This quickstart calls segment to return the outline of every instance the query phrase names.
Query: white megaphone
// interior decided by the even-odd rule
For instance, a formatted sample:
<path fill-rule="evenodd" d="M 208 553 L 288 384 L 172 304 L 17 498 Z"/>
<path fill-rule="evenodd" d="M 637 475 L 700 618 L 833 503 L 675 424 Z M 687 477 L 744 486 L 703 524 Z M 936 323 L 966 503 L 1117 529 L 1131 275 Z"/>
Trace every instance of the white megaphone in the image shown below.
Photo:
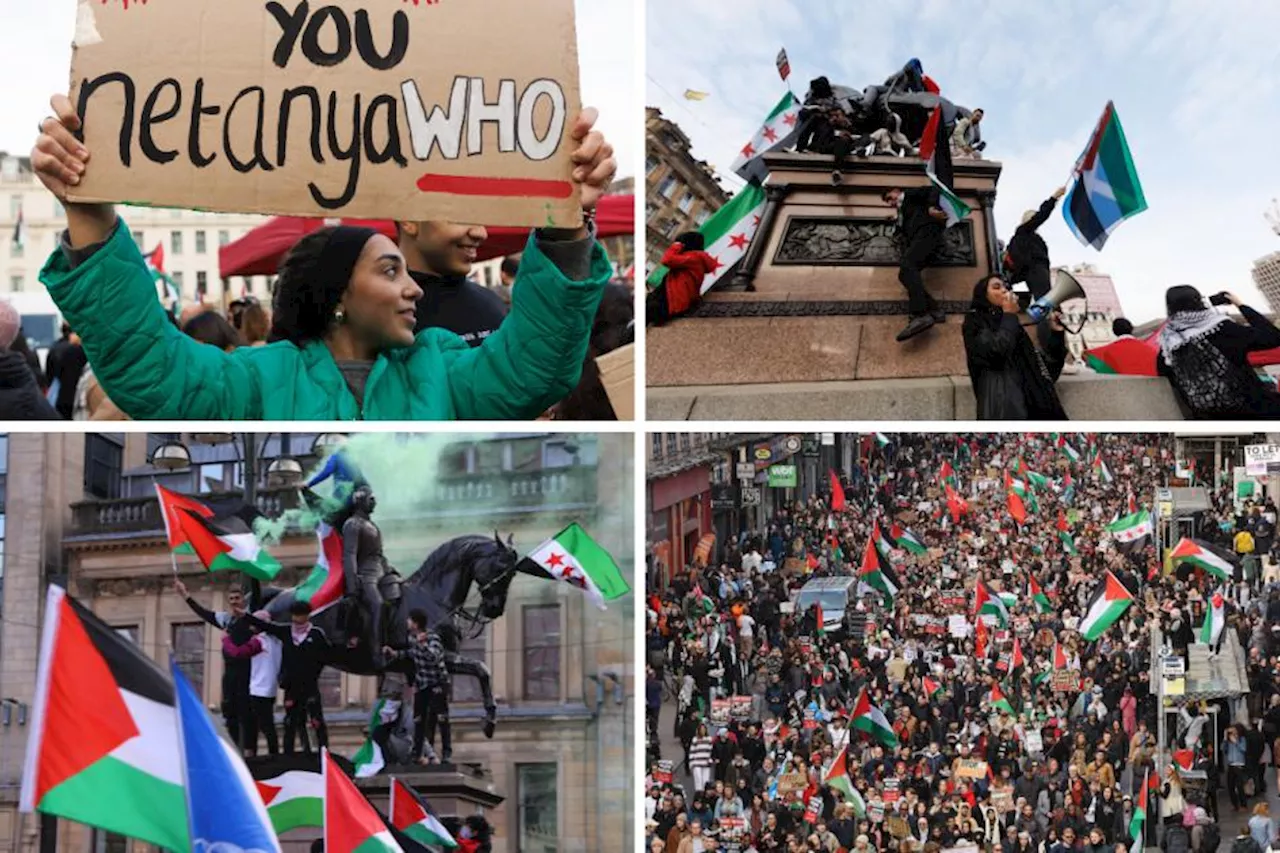
<path fill-rule="evenodd" d="M 1064 269 L 1059 268 L 1054 271 L 1054 279 L 1052 287 L 1048 293 L 1034 301 L 1029 307 L 1027 313 L 1034 323 L 1039 323 L 1053 311 L 1069 300 L 1088 297 L 1077 279 L 1070 273 Z"/>

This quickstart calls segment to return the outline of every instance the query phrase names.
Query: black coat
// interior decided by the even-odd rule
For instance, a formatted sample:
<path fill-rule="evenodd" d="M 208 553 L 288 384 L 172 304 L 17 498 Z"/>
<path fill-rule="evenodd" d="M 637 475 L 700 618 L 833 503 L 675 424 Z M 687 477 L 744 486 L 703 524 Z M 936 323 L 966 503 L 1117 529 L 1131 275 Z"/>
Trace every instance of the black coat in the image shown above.
<path fill-rule="evenodd" d="M 1065 333 L 1053 332 L 1047 336 L 1048 348 L 1042 357 L 1014 314 L 995 314 L 985 311 L 971 311 L 964 321 L 963 335 L 969 372 L 977 404 L 978 420 L 1066 420 L 1067 416 L 1056 394 L 1054 385 L 1061 373 L 1066 357 Z M 1041 359 L 1046 370 L 1041 370 Z"/>
<path fill-rule="evenodd" d="M 930 210 L 937 207 L 939 203 L 939 192 L 934 186 L 910 188 L 904 191 L 900 212 L 900 230 L 909 244 L 916 236 L 929 232 L 941 232 L 946 228 L 944 224 L 930 215 Z"/>
<path fill-rule="evenodd" d="M 1049 267 L 1050 258 L 1046 242 L 1037 234 L 1037 229 L 1047 221 L 1056 205 L 1056 199 L 1051 197 L 1042 203 L 1037 213 L 1029 220 L 1018 227 L 1006 247 L 1010 260 L 1010 268 L 1007 272 L 1009 281 L 1014 282 L 1024 281 L 1029 270 L 1037 266 Z"/>
<path fill-rule="evenodd" d="M 1248 306 L 1240 306 L 1240 311 L 1248 325 L 1231 322 L 1222 323 L 1206 337 L 1207 343 L 1221 354 L 1223 362 L 1214 363 L 1192 357 L 1193 347 L 1188 345 L 1174 352 L 1174 365 L 1168 365 L 1162 353 L 1157 356 L 1157 372 L 1168 377 L 1186 412 L 1194 419 L 1244 419 L 1280 417 L 1280 395 L 1263 382 L 1248 363 L 1248 353 L 1280 347 L 1280 330 L 1263 315 Z M 1235 402 L 1214 408 L 1197 407 L 1193 401 L 1196 396 L 1196 385 L 1226 385 L 1225 396 Z"/>
<path fill-rule="evenodd" d="M 12 351 L 0 351 L 0 420 L 28 421 L 33 420 L 60 420 L 58 414 L 41 393 L 36 378 L 23 355 Z"/>
<path fill-rule="evenodd" d="M 458 335 L 472 347 L 477 347 L 498 328 L 508 312 L 507 306 L 495 292 L 462 276 L 441 277 L 411 270 L 411 276 L 424 292 L 416 304 L 417 314 L 415 334 L 427 328 L 439 327 Z"/>

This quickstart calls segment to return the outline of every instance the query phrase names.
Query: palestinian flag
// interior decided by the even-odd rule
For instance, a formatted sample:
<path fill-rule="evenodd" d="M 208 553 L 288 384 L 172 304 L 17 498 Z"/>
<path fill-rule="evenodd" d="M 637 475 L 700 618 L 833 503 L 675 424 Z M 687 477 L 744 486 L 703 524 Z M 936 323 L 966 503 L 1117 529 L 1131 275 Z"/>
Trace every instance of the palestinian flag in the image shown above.
<path fill-rule="evenodd" d="M 323 839 L 325 853 L 404 853 L 396 841 L 378 813 L 341 769 L 327 749 L 322 749 L 322 760 L 325 798 Z"/>
<path fill-rule="evenodd" d="M 559 580 L 583 590 L 600 609 L 606 609 L 605 601 L 617 600 L 632 591 L 611 554 L 597 543 L 575 521 L 537 548 L 517 566 L 517 570 L 551 579 Z"/>
<path fill-rule="evenodd" d="M 878 432 L 874 436 L 876 445 L 878 448 L 883 449 L 889 446 L 893 442 L 885 434 Z"/>
<path fill-rule="evenodd" d="M 1023 459 L 1019 458 L 1014 469 L 1014 474 L 1021 478 L 1025 478 L 1030 484 L 1032 488 L 1044 488 L 1048 486 L 1048 479 L 1042 475 L 1029 469 Z"/>
<path fill-rule="evenodd" d="M 930 175 L 930 179 L 938 190 L 939 194 L 938 206 L 946 215 L 946 228 L 950 228 L 967 218 L 973 210 L 959 198 L 952 189 L 948 187 L 935 177 Z"/>
<path fill-rule="evenodd" d="M 374 705 L 365 731 L 366 739 L 361 747 L 351 760 L 354 767 L 354 778 L 367 778 L 375 775 L 385 768 L 385 758 L 381 748 L 374 738 L 374 733 L 379 729 L 393 722 L 399 710 L 400 701 L 378 698 Z"/>
<path fill-rule="evenodd" d="M 278 835 L 300 827 L 322 827 L 324 814 L 324 781 L 314 756 L 306 755 L 299 760 L 287 755 L 284 759 L 259 759 L 250 763 L 258 791 L 267 809 L 267 813 Z M 284 769 L 285 763 L 298 769 Z"/>
<path fill-rule="evenodd" d="M 1033 576 L 1029 576 L 1028 581 L 1028 593 L 1040 613 L 1045 614 L 1053 612 L 1053 606 L 1049 599 Z"/>
<path fill-rule="evenodd" d="M 916 555 L 927 553 L 927 549 L 914 533 L 896 522 L 891 527 L 890 536 L 896 543 L 898 547 Z"/>
<path fill-rule="evenodd" d="M 1079 453 L 1065 437 L 1060 436 L 1057 440 L 1057 447 L 1069 458 L 1071 462 L 1076 463 L 1080 461 L 1081 457 Z"/>
<path fill-rule="evenodd" d="M 170 546 L 180 553 L 193 553 L 207 571 L 228 571 L 241 572 L 261 581 L 273 580 L 282 567 L 261 545 L 251 525 L 261 514 L 246 505 L 229 515 L 217 516 L 207 505 L 155 485 Z"/>
<path fill-rule="evenodd" d="M 877 551 L 873 538 L 868 540 L 859 572 L 859 581 L 875 591 L 881 594 L 886 605 L 891 605 L 899 590 L 890 573 L 883 564 Z"/>
<path fill-rule="evenodd" d="M 1225 626 L 1225 604 L 1221 592 L 1215 592 L 1210 601 L 1210 607 L 1206 612 L 1205 619 L 1200 632 L 1199 641 L 1211 647 L 1216 647 Z"/>
<path fill-rule="evenodd" d="M 1107 525 L 1106 529 L 1112 536 L 1118 549 L 1124 553 L 1132 553 L 1141 549 L 1149 543 L 1154 534 L 1154 525 L 1149 512 L 1143 511 L 1119 519 Z"/>
<path fill-rule="evenodd" d="M 1061 482 L 1061 493 L 1064 500 L 1070 501 L 1074 492 L 1074 482 L 1069 471 L 1064 476 Z"/>
<path fill-rule="evenodd" d="M 793 146 L 798 138 L 799 126 L 799 103 L 791 92 L 787 92 L 771 111 L 748 143 L 742 147 L 737 158 L 731 166 L 731 171 L 746 181 L 763 182 L 768 173 L 762 158 L 763 153 Z"/>
<path fill-rule="evenodd" d="M 391 781 L 390 804 L 389 816 L 392 827 L 417 842 L 431 847 L 458 848 L 458 843 L 439 820 L 432 809 L 420 795 L 404 782 L 393 777 Z"/>
<path fill-rule="evenodd" d="M 814 607 L 815 611 L 815 619 L 816 629 L 819 636 L 825 636 L 825 615 L 820 601 L 815 601 Z"/>
<path fill-rule="evenodd" d="M 1004 711 L 1012 716 L 1015 713 L 1013 708 L 999 687 L 998 683 L 993 683 L 991 689 L 988 701 L 991 708 L 998 711 Z"/>
<path fill-rule="evenodd" d="M 705 222 L 698 230 L 703 235 L 706 251 L 716 262 L 715 268 L 704 277 L 700 289 L 701 293 L 706 293 L 732 269 L 745 254 L 760 223 L 765 204 L 765 192 L 759 184 L 753 182 L 748 184 Z M 648 277 L 647 284 L 651 289 L 661 284 L 669 270 L 666 266 L 659 265 Z"/>
<path fill-rule="evenodd" d="M 860 693 L 852 710 L 850 724 L 851 728 L 864 732 L 888 748 L 895 749 L 900 745 L 897 737 L 882 711 L 870 703 L 865 686 Z"/>
<path fill-rule="evenodd" d="M 975 590 L 975 604 L 974 613 L 976 618 L 984 614 L 996 615 L 998 624 L 1002 628 L 1007 628 L 1010 618 L 1006 603 L 1001 596 L 992 594 L 991 590 L 985 582 L 978 580 Z"/>
<path fill-rule="evenodd" d="M 835 758 L 830 767 L 824 775 L 823 783 L 841 794 L 843 799 L 853 805 L 855 815 L 860 818 L 865 816 L 865 802 L 854 787 L 848 769 L 847 744 Z"/>
<path fill-rule="evenodd" d="M 1064 670 L 1068 668 L 1068 660 L 1065 651 L 1060 642 L 1055 641 L 1052 651 L 1052 661 L 1053 669 L 1058 670 Z"/>
<path fill-rule="evenodd" d="M 948 460 L 944 460 L 939 473 L 939 483 L 945 487 L 958 488 L 958 480 L 953 468 Z"/>
<path fill-rule="evenodd" d="M 1109 569 L 1102 582 L 1090 601 L 1079 627 L 1080 632 L 1087 641 L 1095 641 L 1110 628 L 1133 602 L 1133 597 Z"/>
<path fill-rule="evenodd" d="M 1075 545 L 1074 538 L 1070 532 L 1060 530 L 1058 534 L 1064 550 L 1067 554 L 1073 556 L 1078 554 L 1078 550 Z"/>
<path fill-rule="evenodd" d="M 311 603 L 311 615 L 314 616 L 341 600 L 344 590 L 343 565 L 343 543 L 339 532 L 323 522 L 317 525 L 318 551 L 317 562 L 306 578 L 294 591 L 294 599 Z"/>
<path fill-rule="evenodd" d="M 1234 579 L 1236 564 L 1234 555 L 1200 540 L 1182 537 L 1170 553 L 1170 560 L 1175 565 L 1181 562 L 1188 562 L 1212 575 L 1220 580 L 1230 582 Z"/>
<path fill-rule="evenodd" d="M 1146 819 L 1148 806 L 1149 778 L 1149 769 L 1144 775 L 1144 779 L 1137 802 L 1135 803 L 1129 827 L 1130 836 L 1138 847 L 1145 847 L 1143 840 L 1143 830 Z"/>
<path fill-rule="evenodd" d="M 1108 102 L 1103 114 L 1075 168 L 1075 178 L 1062 206 L 1064 220 L 1082 244 L 1101 250 L 1112 232 L 1125 220 L 1147 209 L 1147 205 L 1126 138 L 1113 102 Z"/>
<path fill-rule="evenodd" d="M 922 686 L 927 696 L 932 699 L 944 689 L 941 684 L 930 676 L 924 676 L 922 679 Z"/>
<path fill-rule="evenodd" d="M 877 549 L 885 560 L 888 561 L 891 552 L 897 548 L 896 543 L 885 537 L 877 519 L 873 524 L 872 537 L 876 543 Z"/>
<path fill-rule="evenodd" d="M 831 491 L 831 507 L 832 511 L 837 512 L 843 511 L 846 507 L 846 497 L 843 488 L 837 475 L 834 470 L 830 470 L 829 475 Z"/>
<path fill-rule="evenodd" d="M 191 850 L 174 689 L 169 676 L 133 644 L 56 586 L 48 587 L 31 726 L 23 770 L 19 809 L 24 812 L 38 811 L 141 840 L 168 850 Z"/>
<path fill-rule="evenodd" d="M 1103 484 L 1109 484 L 1113 482 L 1114 478 L 1101 456 L 1097 455 L 1094 460 L 1093 467 L 1095 473 Z"/>
<path fill-rule="evenodd" d="M 1178 765 L 1181 770 L 1186 771 L 1192 770 L 1195 760 L 1195 755 L 1194 750 L 1187 749 L 1173 751 L 1171 755 L 1172 760 Z"/>

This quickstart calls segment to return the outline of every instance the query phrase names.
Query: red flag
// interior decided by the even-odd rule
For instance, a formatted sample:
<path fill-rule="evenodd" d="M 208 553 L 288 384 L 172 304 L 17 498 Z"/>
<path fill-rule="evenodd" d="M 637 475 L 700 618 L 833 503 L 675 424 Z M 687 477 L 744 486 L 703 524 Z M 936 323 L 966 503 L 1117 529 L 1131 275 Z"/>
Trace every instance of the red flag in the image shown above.
<path fill-rule="evenodd" d="M 825 623 L 823 610 L 820 602 L 815 602 L 816 615 L 815 613 L 816 619 L 817 631 L 819 635 L 825 634 Z"/>
<path fill-rule="evenodd" d="M 1060 512 L 1056 525 L 1057 529 L 1063 532 L 1070 532 L 1070 526 L 1065 515 L 1065 512 L 1061 511 Z"/>
<path fill-rule="evenodd" d="M 1014 641 L 1011 660 L 1011 669 L 1016 669 L 1025 665 L 1025 658 L 1021 649 L 1019 638 L 1015 636 Z"/>
<path fill-rule="evenodd" d="M 818 561 L 811 552 L 807 552 L 806 556 L 807 565 L 810 570 L 818 569 L 819 565 Z"/>
<path fill-rule="evenodd" d="M 833 511 L 843 511 L 846 506 L 846 497 L 844 491 L 835 471 L 831 470 L 829 473 L 831 488 L 831 507 Z"/>
<path fill-rule="evenodd" d="M 975 631 L 975 658 L 979 661 L 986 659 L 987 631 L 984 621 L 979 617 L 976 622 Z"/>
<path fill-rule="evenodd" d="M 1007 498 L 1008 512 L 1019 525 L 1026 524 L 1026 511 L 1022 499 L 1014 491 L 1009 491 Z"/>
<path fill-rule="evenodd" d="M 1128 502 L 1127 515 L 1132 515 L 1138 512 L 1136 500 L 1133 492 L 1130 490 L 1128 497 Z"/>
<path fill-rule="evenodd" d="M 946 485 L 946 493 L 947 507 L 952 519 L 953 523 L 958 523 L 961 517 L 968 513 L 968 505 L 966 501 L 960 497 L 950 485 Z"/>

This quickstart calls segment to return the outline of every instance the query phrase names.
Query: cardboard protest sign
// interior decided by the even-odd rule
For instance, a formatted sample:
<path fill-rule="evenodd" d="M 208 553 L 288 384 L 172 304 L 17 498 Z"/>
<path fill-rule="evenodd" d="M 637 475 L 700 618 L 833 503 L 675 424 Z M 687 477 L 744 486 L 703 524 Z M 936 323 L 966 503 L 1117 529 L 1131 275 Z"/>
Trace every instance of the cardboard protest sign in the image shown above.
<path fill-rule="evenodd" d="M 581 221 L 579 191 L 572 179 L 573 124 L 581 110 L 573 0 L 544 0 L 533 7 L 518 0 L 404 3 L 357 0 L 155 0 L 141 3 L 80 1 L 74 38 L 70 98 L 81 117 L 92 162 L 71 201 L 113 201 L 219 211 L 409 220 L 437 219 L 498 225 L 577 227 Z"/>
<path fill-rule="evenodd" d="M 713 699 L 711 702 L 710 717 L 711 723 L 718 726 L 727 726 L 730 720 L 731 712 L 731 704 L 729 699 Z"/>
<path fill-rule="evenodd" d="M 732 719 L 739 721 L 745 721 L 749 719 L 752 711 L 753 697 L 749 695 L 735 695 L 730 698 L 730 712 Z"/>
<path fill-rule="evenodd" d="M 892 815 L 885 819 L 885 826 L 890 835 L 896 839 L 905 839 L 910 833 L 909 825 L 905 819 L 897 815 Z"/>
<path fill-rule="evenodd" d="M 780 798 L 791 792 L 803 790 L 807 787 L 807 782 L 805 774 L 796 772 L 791 773 L 783 773 L 778 776 L 777 793 Z"/>
<path fill-rule="evenodd" d="M 1052 690 L 1064 692 L 1072 692 L 1080 689 L 1080 679 L 1077 671 L 1069 669 L 1054 670 L 1051 679 Z"/>
<path fill-rule="evenodd" d="M 985 779 L 987 775 L 988 766 L 986 761 L 975 759 L 956 759 L 955 770 L 955 775 L 960 778 L 977 779 Z"/>
<path fill-rule="evenodd" d="M 1014 807 L 1013 790 L 1011 787 L 993 787 L 990 792 L 992 803 L 998 813 L 1002 815 L 1012 811 Z"/>
<path fill-rule="evenodd" d="M 630 344 L 597 358 L 596 363 L 600 373 L 600 378 L 617 420 L 634 420 L 634 345 Z"/>

